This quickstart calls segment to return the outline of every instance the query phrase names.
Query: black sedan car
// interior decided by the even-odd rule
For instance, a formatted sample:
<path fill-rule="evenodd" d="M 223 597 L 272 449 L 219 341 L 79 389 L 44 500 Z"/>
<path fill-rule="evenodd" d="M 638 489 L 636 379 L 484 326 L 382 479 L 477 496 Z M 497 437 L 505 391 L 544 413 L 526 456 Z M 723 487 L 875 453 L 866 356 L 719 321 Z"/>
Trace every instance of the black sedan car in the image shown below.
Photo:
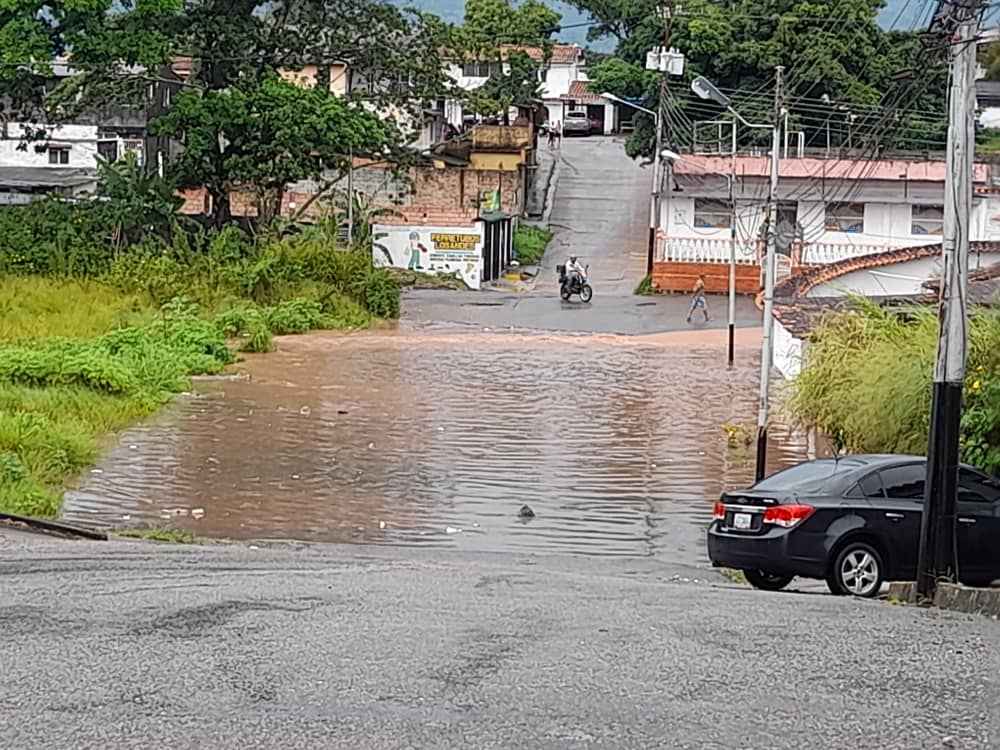
<path fill-rule="evenodd" d="M 832 593 L 869 597 L 877 595 L 884 580 L 914 580 L 916 573 L 926 469 L 925 458 L 905 455 L 855 455 L 847 457 L 809 461 L 773 474 L 747 490 L 727 493 L 715 504 L 714 519 L 708 531 L 708 553 L 713 565 L 742 570 L 753 587 L 780 591 L 797 576 L 825 580 Z M 959 471 L 957 542 L 959 581 L 969 585 L 988 585 L 1000 576 L 1000 481 L 965 465 Z"/>

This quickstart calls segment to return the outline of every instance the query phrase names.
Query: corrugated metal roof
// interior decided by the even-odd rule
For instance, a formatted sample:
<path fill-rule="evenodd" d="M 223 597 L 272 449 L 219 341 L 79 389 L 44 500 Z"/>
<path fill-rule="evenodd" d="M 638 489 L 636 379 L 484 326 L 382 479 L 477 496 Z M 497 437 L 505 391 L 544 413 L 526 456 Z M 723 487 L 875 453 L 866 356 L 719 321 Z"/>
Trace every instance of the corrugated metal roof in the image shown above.
<path fill-rule="evenodd" d="M 76 168 L 54 167 L 0 167 L 0 187 L 8 190 L 71 187 L 79 187 L 97 182 L 97 175 L 95 171 Z"/>

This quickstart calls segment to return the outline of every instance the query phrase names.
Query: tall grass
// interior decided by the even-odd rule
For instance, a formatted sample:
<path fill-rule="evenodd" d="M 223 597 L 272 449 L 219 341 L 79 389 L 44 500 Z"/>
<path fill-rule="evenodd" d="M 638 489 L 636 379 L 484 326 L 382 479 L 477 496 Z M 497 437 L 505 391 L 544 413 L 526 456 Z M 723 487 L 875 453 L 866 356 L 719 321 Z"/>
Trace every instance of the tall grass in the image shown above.
<path fill-rule="evenodd" d="M 524 224 L 520 224 L 515 230 L 513 238 L 514 251 L 518 262 L 522 265 L 536 265 L 540 262 L 549 243 L 553 237 L 553 233 L 546 229 Z"/>
<path fill-rule="evenodd" d="M 913 307 L 900 315 L 867 302 L 859 301 L 857 310 L 830 314 L 814 332 L 807 347 L 803 369 L 787 407 L 798 420 L 821 428 L 838 446 L 854 452 L 897 452 L 923 454 L 926 450 L 930 418 L 930 404 L 938 326 L 935 310 L 927 307 Z M 961 442 L 963 460 L 1000 475 L 1000 311 L 981 309 L 974 311 L 970 320 L 968 376 L 965 386 Z"/>
<path fill-rule="evenodd" d="M 119 327 L 140 327 L 150 322 L 155 314 L 155 309 L 144 294 L 124 293 L 107 284 L 92 280 L 54 279 L 35 276 L 0 276 L 0 342 L 5 342 L 54 336 L 73 338 L 92 338 Z"/>

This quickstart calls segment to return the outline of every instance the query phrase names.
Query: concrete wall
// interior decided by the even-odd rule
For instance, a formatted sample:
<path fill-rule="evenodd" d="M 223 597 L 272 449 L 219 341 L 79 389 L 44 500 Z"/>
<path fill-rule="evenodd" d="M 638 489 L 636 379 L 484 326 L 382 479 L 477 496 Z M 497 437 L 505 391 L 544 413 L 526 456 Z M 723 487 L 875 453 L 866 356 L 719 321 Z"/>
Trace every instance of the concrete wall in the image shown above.
<path fill-rule="evenodd" d="M 941 261 L 939 256 L 932 256 L 880 267 L 860 269 L 840 276 L 833 280 L 819 284 L 806 294 L 810 297 L 834 297 L 852 293 L 868 296 L 889 296 L 918 294 L 924 291 L 922 287 L 923 282 L 941 276 Z M 970 259 L 970 268 L 976 268 L 1000 262 L 1000 253 L 974 254 Z"/>
<path fill-rule="evenodd" d="M 787 379 L 793 379 L 798 376 L 802 368 L 802 360 L 806 345 L 804 341 L 793 336 L 779 321 L 775 320 L 773 329 L 774 343 L 773 361 L 776 368 Z"/>
<path fill-rule="evenodd" d="M 98 128 L 92 125 L 32 125 L 36 129 L 43 129 L 47 131 L 47 139 L 28 143 L 25 150 L 19 150 L 22 123 L 12 122 L 7 125 L 8 137 L 0 140 L 0 166 L 9 167 L 57 167 L 96 168 Z M 69 163 L 50 164 L 48 150 L 36 151 L 36 146 L 47 143 L 69 146 Z"/>

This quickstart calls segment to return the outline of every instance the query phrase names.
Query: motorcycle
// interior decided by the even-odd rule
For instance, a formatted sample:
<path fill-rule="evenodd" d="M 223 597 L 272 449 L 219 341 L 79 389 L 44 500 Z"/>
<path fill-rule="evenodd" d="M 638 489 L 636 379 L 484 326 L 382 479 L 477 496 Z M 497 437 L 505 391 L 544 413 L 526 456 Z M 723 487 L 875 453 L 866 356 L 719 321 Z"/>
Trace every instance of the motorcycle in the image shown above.
<path fill-rule="evenodd" d="M 592 300 L 593 292 L 592 287 L 588 284 L 584 275 L 580 274 L 576 274 L 571 280 L 567 277 L 565 265 L 558 265 L 557 270 L 560 281 L 560 295 L 563 301 L 569 301 L 572 295 L 578 294 L 582 303 L 588 303 Z"/>

